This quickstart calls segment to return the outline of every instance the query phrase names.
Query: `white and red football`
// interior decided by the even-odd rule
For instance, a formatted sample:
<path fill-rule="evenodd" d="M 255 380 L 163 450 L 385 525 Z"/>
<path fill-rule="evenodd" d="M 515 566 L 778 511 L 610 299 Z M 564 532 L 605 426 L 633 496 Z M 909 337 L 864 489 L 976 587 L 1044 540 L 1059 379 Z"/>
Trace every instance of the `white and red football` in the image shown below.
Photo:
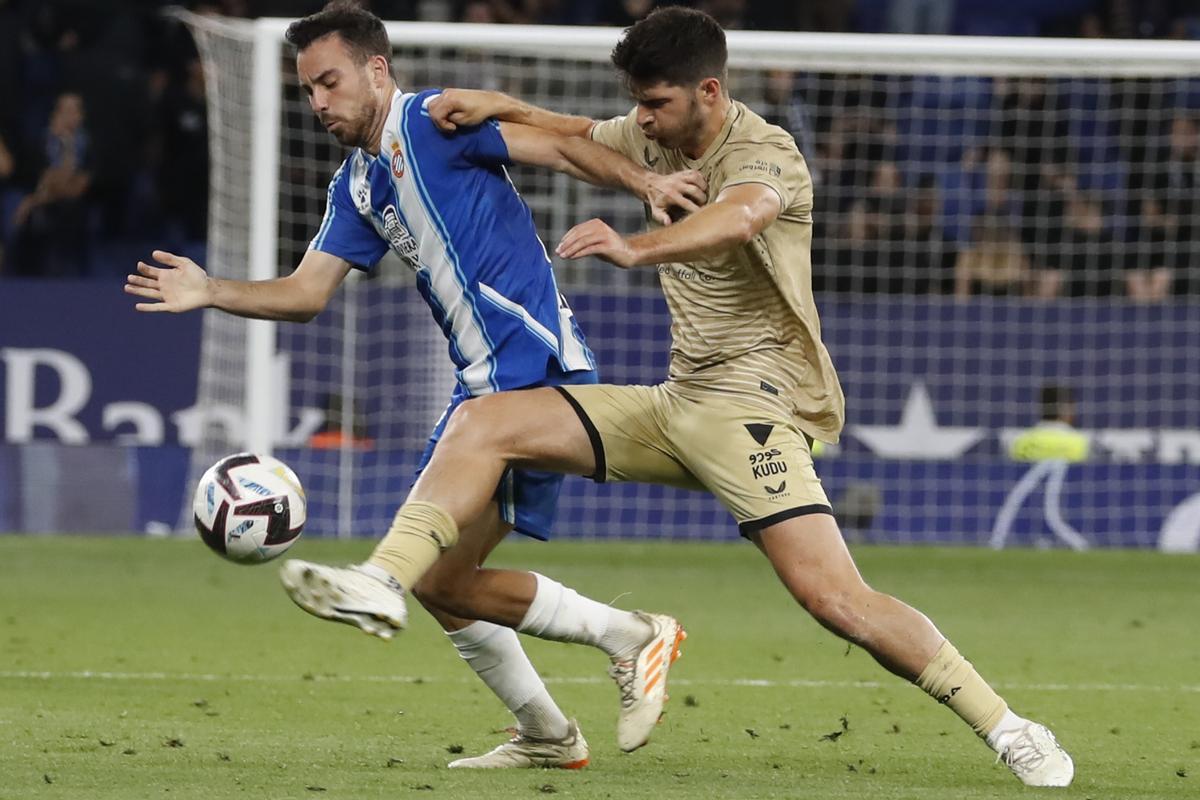
<path fill-rule="evenodd" d="M 198 483 L 193 504 L 195 526 L 205 544 L 224 558 L 242 564 L 262 563 L 283 554 L 300 537 L 306 518 L 305 493 L 297 476 L 288 466 L 274 457 L 240 452 L 222 459 L 207 470 Z"/>

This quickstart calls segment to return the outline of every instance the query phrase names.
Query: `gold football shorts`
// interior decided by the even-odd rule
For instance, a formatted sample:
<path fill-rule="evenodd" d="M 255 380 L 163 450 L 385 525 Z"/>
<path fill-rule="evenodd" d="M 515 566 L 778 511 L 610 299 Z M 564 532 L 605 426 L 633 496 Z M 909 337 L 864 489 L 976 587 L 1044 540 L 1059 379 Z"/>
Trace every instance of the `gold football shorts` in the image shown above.
<path fill-rule="evenodd" d="M 812 464 L 811 440 L 794 425 L 782 408 L 775 414 L 717 390 L 679 392 L 670 382 L 652 386 L 576 385 L 555 387 L 574 408 L 587 432 L 595 454 L 596 471 L 592 478 L 598 482 L 621 481 L 653 483 L 708 491 L 721 501 L 737 522 L 744 536 L 795 516 L 833 512 Z"/>

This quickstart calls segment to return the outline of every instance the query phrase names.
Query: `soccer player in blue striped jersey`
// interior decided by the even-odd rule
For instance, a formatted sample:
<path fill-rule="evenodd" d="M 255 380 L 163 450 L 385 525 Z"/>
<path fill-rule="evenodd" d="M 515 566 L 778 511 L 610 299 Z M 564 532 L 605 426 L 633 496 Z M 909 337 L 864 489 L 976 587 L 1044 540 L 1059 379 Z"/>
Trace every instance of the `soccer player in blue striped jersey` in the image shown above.
<path fill-rule="evenodd" d="M 453 408 L 471 397 L 529 387 L 596 382 L 595 361 L 559 289 L 530 213 L 510 181 L 504 165 L 514 162 L 545 166 L 590 182 L 629 189 L 664 223 L 672 206 L 694 211 L 704 200 L 704 181 L 697 173 L 655 174 L 594 143 L 515 124 L 490 122 L 448 134 L 435 127 L 425 107 L 438 92 L 406 93 L 397 88 L 390 69 L 391 47 L 381 20 L 351 4 L 336 3 L 291 25 L 286 38 L 297 48 L 297 71 L 315 114 L 339 143 L 354 148 L 329 183 L 326 214 L 298 268 L 283 278 L 253 282 L 213 278 L 191 260 L 159 250 L 152 255 L 162 266 L 140 262 L 125 291 L 142 298 L 137 310 L 179 312 L 211 306 L 244 317 L 304 322 L 319 314 L 352 268 L 371 272 L 389 249 L 414 271 L 418 288 L 447 339 L 458 382 L 448 408 L 431 437 L 420 467 L 428 461 Z M 587 743 L 549 695 L 510 627 L 456 617 L 427 604 L 463 657 L 518 718 L 518 735 L 486 755 L 453 762 L 462 767 L 582 767 L 588 760 Z M 553 639 L 593 644 L 608 653 L 622 697 L 620 740 L 644 744 L 661 711 L 663 697 L 629 699 L 622 664 L 668 639 L 676 650 L 683 631 L 671 617 L 618 610 L 585 598 L 543 576 L 522 572 L 516 596 L 492 598 L 500 604 L 526 605 L 535 592 L 556 594 L 580 619 L 573 625 L 549 624 L 533 615 L 523 630 Z M 491 512 L 480 521 L 482 546 L 449 548 L 442 561 L 488 576 L 481 565 L 495 545 L 512 529 L 541 539 L 549 535 L 561 480 L 558 474 L 513 470 L 502 478 Z M 399 586 L 391 609 L 362 603 L 391 578 L 366 564 L 324 595 L 319 615 L 388 637 L 407 622 Z M 296 581 L 307 565 L 289 561 L 282 572 L 285 583 Z M 491 583 L 511 593 L 512 579 Z"/>

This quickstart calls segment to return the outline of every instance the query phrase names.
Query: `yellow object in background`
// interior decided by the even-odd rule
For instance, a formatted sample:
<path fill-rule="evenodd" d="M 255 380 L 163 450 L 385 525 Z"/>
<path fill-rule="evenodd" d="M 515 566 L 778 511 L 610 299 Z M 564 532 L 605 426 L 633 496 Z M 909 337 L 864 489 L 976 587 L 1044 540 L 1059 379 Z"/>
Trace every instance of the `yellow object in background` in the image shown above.
<path fill-rule="evenodd" d="M 1013 460 L 1027 462 L 1057 460 L 1075 463 L 1087 460 L 1089 453 L 1089 441 L 1086 435 L 1063 423 L 1048 421 L 1040 424 L 1020 434 L 1011 444 L 1009 454 Z"/>

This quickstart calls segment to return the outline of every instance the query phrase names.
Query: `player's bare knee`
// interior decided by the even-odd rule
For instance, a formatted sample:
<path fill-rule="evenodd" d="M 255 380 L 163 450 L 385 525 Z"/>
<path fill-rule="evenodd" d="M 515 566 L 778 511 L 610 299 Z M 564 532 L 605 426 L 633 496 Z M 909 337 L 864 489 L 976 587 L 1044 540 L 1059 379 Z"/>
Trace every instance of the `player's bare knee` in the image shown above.
<path fill-rule="evenodd" d="M 422 606 L 429 610 L 442 610 L 436 601 L 436 593 L 435 580 L 431 574 L 427 573 L 411 590 L 411 595 L 419 601 Z"/>
<path fill-rule="evenodd" d="M 424 608 L 436 618 L 440 615 L 449 613 L 435 601 L 435 593 L 431 590 L 427 591 L 427 581 L 423 578 L 413 589 L 411 594 L 421 605 Z"/>
<path fill-rule="evenodd" d="M 423 606 L 436 608 L 442 611 L 454 613 L 448 606 L 453 603 L 456 593 L 460 590 L 461 582 L 455 575 L 444 570 L 434 569 L 424 575 L 413 589 L 413 594 Z"/>
<path fill-rule="evenodd" d="M 859 644 L 864 644 L 868 627 L 869 610 L 862 600 L 861 593 L 838 587 L 824 586 L 807 593 L 798 599 L 802 605 L 822 626 L 846 639 Z"/>
<path fill-rule="evenodd" d="M 443 612 L 462 617 L 471 618 L 477 615 L 475 585 L 476 570 L 472 569 L 465 572 L 444 570 L 427 573 L 416 586 L 413 593 L 426 609 L 431 606 Z"/>
<path fill-rule="evenodd" d="M 445 613 L 458 614 L 460 603 L 456 602 L 455 591 L 452 583 L 435 580 L 423 580 L 414 589 L 414 594 L 422 605 L 428 608 L 433 608 Z"/>

